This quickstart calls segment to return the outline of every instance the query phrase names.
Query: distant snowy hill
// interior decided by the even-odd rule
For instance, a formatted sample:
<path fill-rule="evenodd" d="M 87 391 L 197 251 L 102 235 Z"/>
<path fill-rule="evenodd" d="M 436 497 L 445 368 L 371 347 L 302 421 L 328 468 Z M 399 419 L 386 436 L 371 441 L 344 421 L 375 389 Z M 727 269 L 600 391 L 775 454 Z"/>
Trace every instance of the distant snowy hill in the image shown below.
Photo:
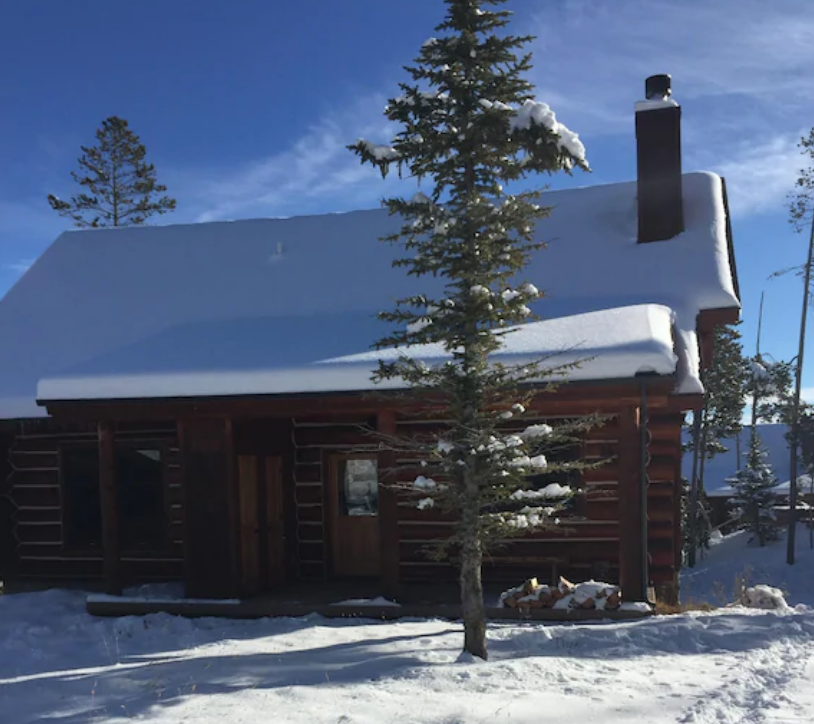
<path fill-rule="evenodd" d="M 776 476 L 780 483 L 787 481 L 790 477 L 789 466 L 789 454 L 787 444 L 784 437 L 787 426 L 778 424 L 765 424 L 758 426 L 758 431 L 764 446 L 767 451 Z M 726 478 L 731 477 L 739 466 L 736 451 L 736 440 L 725 441 L 724 445 L 729 448 L 728 452 L 717 455 L 711 460 L 707 460 L 705 478 L 707 491 L 713 491 L 724 486 Z M 685 454 L 683 462 L 683 474 L 688 479 L 692 476 L 692 454 Z M 741 455 L 746 452 L 751 428 L 745 427 L 741 434 Z M 685 433 L 687 440 L 689 435 Z"/>

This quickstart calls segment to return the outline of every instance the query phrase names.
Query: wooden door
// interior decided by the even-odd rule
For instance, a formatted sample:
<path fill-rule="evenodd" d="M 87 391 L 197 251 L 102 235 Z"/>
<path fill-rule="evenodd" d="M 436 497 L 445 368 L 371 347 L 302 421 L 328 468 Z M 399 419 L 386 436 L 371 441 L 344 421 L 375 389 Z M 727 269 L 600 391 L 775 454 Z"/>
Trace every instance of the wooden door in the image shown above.
<path fill-rule="evenodd" d="M 351 456 L 332 460 L 329 490 L 330 502 L 332 557 L 334 575 L 338 577 L 375 577 L 381 574 L 381 559 L 378 504 L 379 500 L 378 465 L 376 456 Z"/>
<path fill-rule="evenodd" d="M 240 509 L 240 537 L 242 585 L 244 594 L 252 595 L 280 584 L 284 578 L 284 529 L 282 495 L 281 462 L 280 457 L 264 457 L 252 455 L 240 455 L 238 459 L 238 478 Z"/>
<path fill-rule="evenodd" d="M 280 457 L 275 456 L 264 458 L 265 484 L 265 534 L 264 549 L 267 554 L 263 567 L 266 573 L 266 587 L 272 587 L 283 583 L 285 578 L 285 536 L 284 513 L 282 489 L 282 461 Z"/>

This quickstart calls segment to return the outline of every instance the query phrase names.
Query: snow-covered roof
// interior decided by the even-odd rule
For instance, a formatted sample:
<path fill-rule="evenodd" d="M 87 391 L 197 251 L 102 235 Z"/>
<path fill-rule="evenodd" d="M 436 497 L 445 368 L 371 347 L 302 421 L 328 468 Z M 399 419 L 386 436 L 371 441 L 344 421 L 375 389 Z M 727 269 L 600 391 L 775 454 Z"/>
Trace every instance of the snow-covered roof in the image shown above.
<path fill-rule="evenodd" d="M 495 358 L 505 362 L 532 362 L 542 357 L 549 358 L 552 366 L 582 361 L 580 368 L 569 374 L 570 381 L 608 378 L 629 379 L 640 373 L 672 374 L 676 367 L 672 336 L 672 310 L 660 305 L 638 305 L 525 324 L 506 337 L 503 351 Z M 227 367 L 176 372 L 163 369 L 108 375 L 70 376 L 47 379 L 39 384 L 39 398 L 50 400 L 212 396 L 356 391 L 371 387 L 371 378 L 379 359 L 394 359 L 398 354 L 392 350 L 343 356 L 290 367 L 263 367 L 261 361 L 245 367 L 240 360 Z M 431 363 L 447 359 L 441 344 L 402 350 Z M 160 359 L 164 340 L 150 340 L 140 354 Z M 389 380 L 377 386 L 383 390 L 401 387 L 397 381 Z M 251 337 L 243 342 L 251 347 Z"/>
<path fill-rule="evenodd" d="M 431 289 L 435 281 L 419 281 L 390 266 L 400 250 L 376 240 L 398 224 L 383 210 L 318 216 L 66 232 L 51 246 L 0 302 L 0 419 L 44 414 L 35 404 L 39 382 L 39 399 L 76 399 L 110 397 L 296 392 L 313 389 L 313 378 L 341 368 L 358 385 L 371 386 L 360 374 L 364 356 L 329 365 L 318 362 L 363 353 L 387 330 L 374 313 L 391 306 L 394 297 Z M 636 183 L 624 183 L 545 193 L 544 202 L 553 207 L 551 217 L 538 223 L 538 233 L 550 246 L 536 256 L 522 277 L 548 293 L 534 309 L 546 321 L 572 316 L 569 346 L 602 351 L 589 368 L 593 378 L 610 378 L 650 367 L 662 374 L 676 371 L 676 357 L 665 367 L 664 328 L 667 312 L 655 306 L 611 313 L 608 331 L 583 314 L 638 305 L 660 305 L 672 311 L 676 325 L 682 392 L 698 391 L 695 319 L 700 310 L 738 306 L 726 234 L 726 221 L 721 180 L 713 174 L 699 173 L 684 176 L 685 233 L 669 241 L 637 245 Z M 516 339 L 535 339 L 542 350 L 552 348 L 540 336 L 562 328 L 562 324 L 532 327 Z M 638 366 L 619 361 L 634 350 L 641 355 Z M 213 378 L 225 383 L 214 393 Z"/>

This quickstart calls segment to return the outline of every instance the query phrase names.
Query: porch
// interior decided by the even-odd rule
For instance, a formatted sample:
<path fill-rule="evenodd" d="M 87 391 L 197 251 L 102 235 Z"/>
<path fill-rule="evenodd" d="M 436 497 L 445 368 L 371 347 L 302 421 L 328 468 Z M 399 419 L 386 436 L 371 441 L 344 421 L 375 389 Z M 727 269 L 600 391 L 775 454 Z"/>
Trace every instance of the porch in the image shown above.
<path fill-rule="evenodd" d="M 95 616 L 110 617 L 164 613 L 192 618 L 209 617 L 240 619 L 256 619 L 270 617 L 301 617 L 314 614 L 327 618 L 353 618 L 383 620 L 395 620 L 403 618 L 438 618 L 448 620 L 461 620 L 458 588 L 452 584 L 415 584 L 402 586 L 395 602 L 381 597 L 381 586 L 375 581 L 346 581 L 336 580 L 325 584 L 301 583 L 286 584 L 273 591 L 243 599 L 223 600 L 189 599 L 167 597 L 115 596 L 100 594 L 89 594 L 86 604 L 88 613 Z M 642 610 L 536 609 L 524 610 L 496 607 L 502 587 L 485 586 L 484 596 L 487 606 L 487 617 L 494 621 L 528 620 L 553 622 L 603 620 L 632 620 L 650 616 L 650 612 Z"/>

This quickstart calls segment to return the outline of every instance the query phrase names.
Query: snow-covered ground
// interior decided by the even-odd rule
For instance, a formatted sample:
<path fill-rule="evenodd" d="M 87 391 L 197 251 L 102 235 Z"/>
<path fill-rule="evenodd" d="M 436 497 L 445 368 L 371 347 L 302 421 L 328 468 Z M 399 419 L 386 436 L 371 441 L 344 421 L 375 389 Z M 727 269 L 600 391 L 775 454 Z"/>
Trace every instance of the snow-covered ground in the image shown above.
<path fill-rule="evenodd" d="M 714 541 L 710 549 L 703 554 L 695 568 L 682 570 L 681 583 L 682 600 L 686 603 L 709 603 L 719 607 L 737 598 L 736 590 L 741 580 L 745 586 L 757 584 L 767 584 L 781 589 L 790 605 L 805 604 L 814 607 L 814 552 L 809 543 L 809 531 L 802 525 L 798 525 L 796 537 L 796 561 L 794 566 L 786 565 L 786 540 L 784 532 L 782 539 L 763 548 L 751 544 L 747 533 L 741 531 Z"/>
<path fill-rule="evenodd" d="M 3 724 L 143 721 L 164 724 L 187 722 L 350 724 L 466 724 L 502 722 L 691 723 L 810 722 L 814 711 L 814 614 L 811 577 L 813 558 L 801 540 L 801 562 L 791 575 L 783 567 L 784 545 L 754 552 L 741 536 L 724 540 L 688 577 L 696 593 L 712 589 L 718 573 L 725 574 L 723 585 L 752 559 L 755 582 L 761 582 L 758 571 L 768 572 L 768 581 L 790 592 L 790 601 L 801 605 L 780 613 L 737 608 L 621 623 L 584 625 L 492 624 L 489 630 L 490 660 L 487 664 L 459 656 L 460 625 L 444 621 L 359 622 L 318 618 L 234 621 L 214 619 L 186 620 L 162 614 L 113 620 L 91 618 L 83 612 L 84 595 L 64 591 L 0 596 L 0 720 Z"/>

